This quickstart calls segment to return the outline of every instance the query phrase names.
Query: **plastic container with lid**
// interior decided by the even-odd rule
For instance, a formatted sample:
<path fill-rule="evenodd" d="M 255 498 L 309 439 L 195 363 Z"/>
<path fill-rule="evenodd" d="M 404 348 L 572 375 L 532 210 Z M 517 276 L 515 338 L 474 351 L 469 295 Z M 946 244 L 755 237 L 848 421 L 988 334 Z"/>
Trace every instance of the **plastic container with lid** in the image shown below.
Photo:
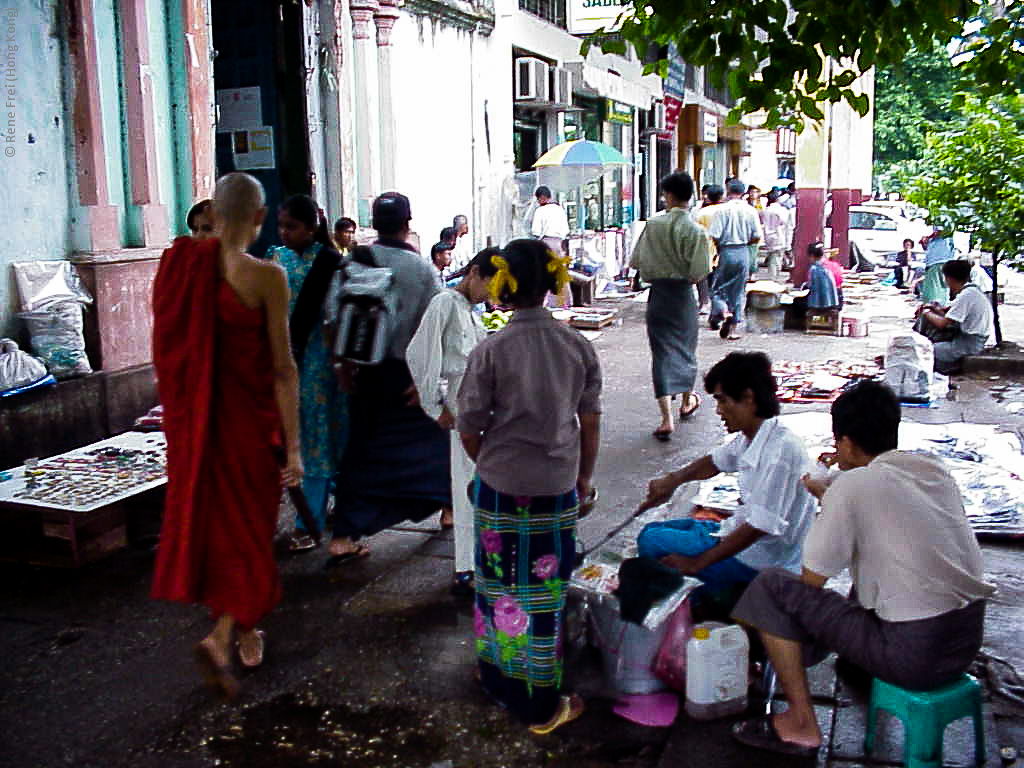
<path fill-rule="evenodd" d="M 686 663 L 686 695 L 685 708 L 688 715 L 697 720 L 708 720 L 736 714 L 745 710 L 747 703 L 749 643 L 746 633 L 740 626 L 711 622 L 696 625 L 687 644 Z"/>

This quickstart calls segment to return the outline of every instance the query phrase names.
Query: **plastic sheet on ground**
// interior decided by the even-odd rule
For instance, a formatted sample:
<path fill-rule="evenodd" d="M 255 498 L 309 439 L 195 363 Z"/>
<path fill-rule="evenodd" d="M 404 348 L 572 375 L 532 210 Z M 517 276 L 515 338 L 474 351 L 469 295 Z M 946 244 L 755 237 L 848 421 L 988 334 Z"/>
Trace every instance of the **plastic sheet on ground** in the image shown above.
<path fill-rule="evenodd" d="M 989 537 L 1024 537 L 1024 454 L 1021 450 L 1021 439 L 1016 433 L 1000 431 L 1000 426 L 958 423 L 932 425 L 903 421 L 900 426 L 899 445 L 901 450 L 921 452 L 941 457 L 957 482 L 964 500 L 965 511 L 976 534 Z M 824 452 L 834 450 L 830 413 L 813 412 L 780 416 L 780 421 L 802 438 L 812 459 Z M 721 475 L 700 484 L 694 502 L 708 506 L 734 510 L 738 506 L 739 490 L 734 475 Z"/>

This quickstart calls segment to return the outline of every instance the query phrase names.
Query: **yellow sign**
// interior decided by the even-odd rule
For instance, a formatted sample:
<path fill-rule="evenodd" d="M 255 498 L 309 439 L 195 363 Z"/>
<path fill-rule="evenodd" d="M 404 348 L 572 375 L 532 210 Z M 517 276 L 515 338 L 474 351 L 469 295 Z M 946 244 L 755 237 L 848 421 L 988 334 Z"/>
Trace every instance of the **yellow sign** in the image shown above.
<path fill-rule="evenodd" d="M 609 122 L 628 125 L 633 123 L 633 110 L 630 105 L 621 103 L 607 98 L 605 112 L 605 119 Z"/>

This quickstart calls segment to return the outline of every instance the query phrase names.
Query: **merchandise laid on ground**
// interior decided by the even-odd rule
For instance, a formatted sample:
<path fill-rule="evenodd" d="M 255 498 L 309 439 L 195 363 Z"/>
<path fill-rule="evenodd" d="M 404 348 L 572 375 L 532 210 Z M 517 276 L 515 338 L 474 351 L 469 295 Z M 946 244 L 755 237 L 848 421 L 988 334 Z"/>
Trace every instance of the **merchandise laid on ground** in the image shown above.
<path fill-rule="evenodd" d="M 1024 538 L 1024 457 L 1019 436 L 1015 433 L 1000 431 L 998 426 L 961 423 L 939 424 L 922 424 L 904 421 L 900 425 L 899 449 L 931 454 L 942 458 L 957 482 L 964 500 L 965 511 L 976 534 L 988 538 Z M 802 437 L 812 458 L 834 450 L 830 414 L 810 412 L 780 416 L 780 421 Z M 740 495 L 734 476 L 721 476 L 701 484 L 696 502 L 712 507 L 736 509 Z"/>
<path fill-rule="evenodd" d="M 779 399 L 786 402 L 804 403 L 817 402 L 833 402 L 846 387 L 859 380 L 880 378 L 885 371 L 877 360 L 827 360 L 825 361 L 774 361 L 772 367 L 778 383 Z"/>

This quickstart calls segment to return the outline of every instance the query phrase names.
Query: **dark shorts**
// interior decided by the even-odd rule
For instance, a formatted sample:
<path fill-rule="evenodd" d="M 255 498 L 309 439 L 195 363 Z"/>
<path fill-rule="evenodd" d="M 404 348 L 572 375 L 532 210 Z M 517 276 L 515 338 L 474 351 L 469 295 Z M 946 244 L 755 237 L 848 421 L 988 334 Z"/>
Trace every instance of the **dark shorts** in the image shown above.
<path fill-rule="evenodd" d="M 900 687 L 916 690 L 929 690 L 952 682 L 965 672 L 980 650 L 983 636 L 985 601 L 979 600 L 964 607 L 932 618 L 902 622 L 891 622 L 880 619 L 875 612 L 836 592 L 807 585 L 790 572 L 772 569 L 763 571 L 746 590 L 733 611 L 732 618 L 763 632 L 803 644 L 805 665 L 818 663 L 833 650 L 873 676 Z"/>

